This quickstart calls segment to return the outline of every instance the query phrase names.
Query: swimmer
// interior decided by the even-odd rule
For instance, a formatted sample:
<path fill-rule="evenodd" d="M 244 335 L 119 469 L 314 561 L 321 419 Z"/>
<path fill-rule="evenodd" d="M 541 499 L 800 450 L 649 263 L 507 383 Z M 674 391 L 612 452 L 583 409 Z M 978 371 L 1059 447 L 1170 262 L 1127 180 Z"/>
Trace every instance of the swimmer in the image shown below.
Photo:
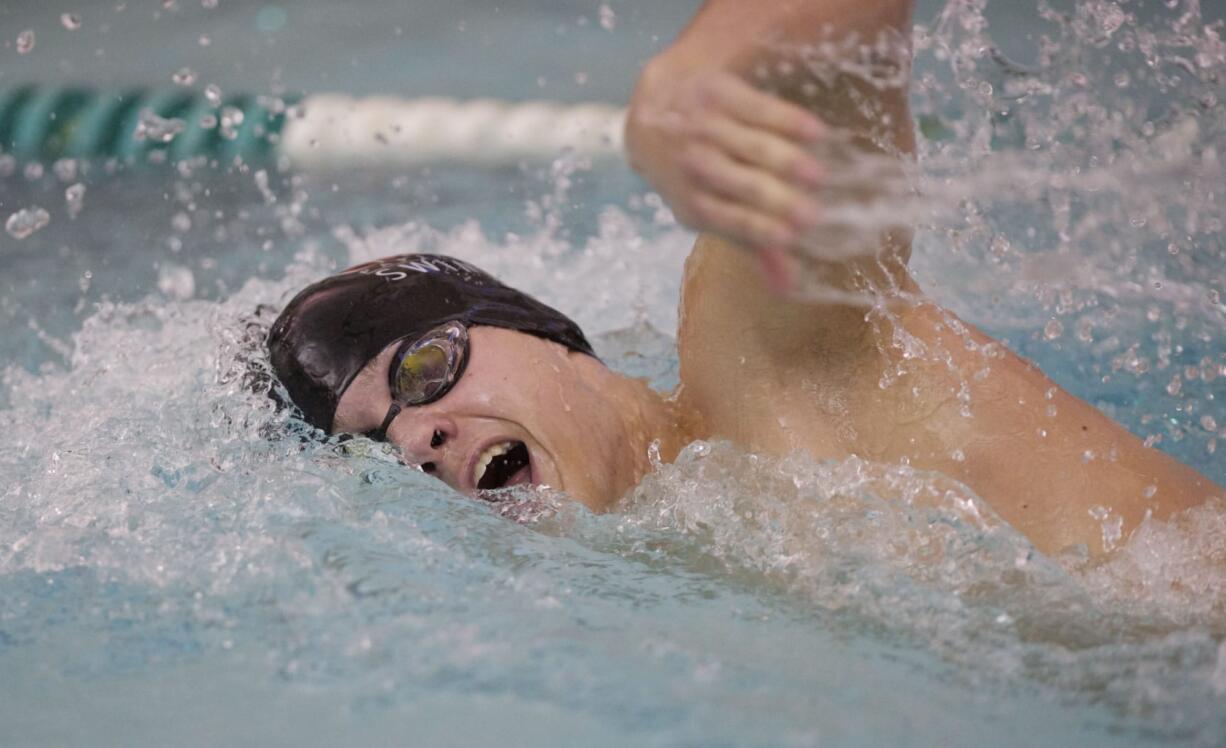
<path fill-rule="evenodd" d="M 765 3 L 709 0 L 675 43 L 647 64 L 634 93 L 625 136 L 631 162 L 700 236 L 685 265 L 679 331 L 680 387 L 669 396 L 606 368 L 573 321 L 466 263 L 432 255 L 402 255 L 354 267 L 307 287 L 289 303 L 269 332 L 273 371 L 306 421 L 329 433 L 363 434 L 395 444 L 403 459 L 467 495 L 518 484 L 554 486 L 597 512 L 608 510 L 651 469 L 652 444 L 666 463 L 692 440 L 728 440 L 749 451 L 779 455 L 804 450 L 818 460 L 853 456 L 941 472 L 966 484 L 1046 554 L 1082 544 L 1096 555 L 1104 553 L 1103 521 L 1118 522 L 1124 539 L 1148 514 L 1160 519 L 1226 492 L 1190 468 L 1142 442 L 1110 418 L 1058 387 L 1037 368 L 925 297 L 906 269 L 911 246 L 905 231 L 884 231 L 868 252 L 829 251 L 814 263 L 811 236 L 822 227 L 823 144 L 842 138 L 864 152 L 911 159 L 915 145 L 905 86 L 911 3 L 900 0 L 801 0 Z M 866 40 L 900 83 L 879 86 L 841 70 L 838 59 L 806 86 L 765 93 L 746 82 L 763 65 L 777 65 L 789 48 L 841 39 Z M 802 259 L 835 292 L 826 301 L 797 300 L 792 293 Z M 864 50 L 864 45 L 824 44 L 828 50 Z"/>

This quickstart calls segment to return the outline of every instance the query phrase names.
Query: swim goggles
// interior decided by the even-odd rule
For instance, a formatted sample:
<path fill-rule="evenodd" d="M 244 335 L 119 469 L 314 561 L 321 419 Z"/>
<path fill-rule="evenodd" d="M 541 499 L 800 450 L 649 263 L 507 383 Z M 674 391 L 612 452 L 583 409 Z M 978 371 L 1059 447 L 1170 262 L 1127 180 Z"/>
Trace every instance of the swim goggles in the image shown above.
<path fill-rule="evenodd" d="M 420 338 L 403 340 L 393 356 L 388 373 L 388 382 L 393 401 L 378 429 L 365 433 L 366 437 L 384 442 L 391 424 L 404 408 L 422 406 L 438 400 L 448 393 L 459 379 L 467 364 L 469 344 L 467 327 L 457 321 L 451 321 L 434 328 Z"/>

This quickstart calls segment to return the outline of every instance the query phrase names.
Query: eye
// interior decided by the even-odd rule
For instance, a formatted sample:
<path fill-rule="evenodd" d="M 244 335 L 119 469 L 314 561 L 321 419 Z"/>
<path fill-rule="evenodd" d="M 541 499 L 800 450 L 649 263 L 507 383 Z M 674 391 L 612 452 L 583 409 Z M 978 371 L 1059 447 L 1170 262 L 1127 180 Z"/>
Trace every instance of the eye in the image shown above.
<path fill-rule="evenodd" d="M 415 341 L 405 341 L 393 357 L 389 371 L 389 387 L 394 400 L 406 406 L 423 405 L 443 397 L 461 375 L 466 364 L 468 339 L 466 328 L 458 322 L 453 321 L 437 327 Z"/>
<path fill-rule="evenodd" d="M 434 398 L 449 381 L 451 368 L 448 353 L 436 344 L 427 344 L 421 347 L 409 350 L 401 360 L 396 370 L 393 386 L 393 392 L 398 399 L 408 403 L 424 403 Z"/>

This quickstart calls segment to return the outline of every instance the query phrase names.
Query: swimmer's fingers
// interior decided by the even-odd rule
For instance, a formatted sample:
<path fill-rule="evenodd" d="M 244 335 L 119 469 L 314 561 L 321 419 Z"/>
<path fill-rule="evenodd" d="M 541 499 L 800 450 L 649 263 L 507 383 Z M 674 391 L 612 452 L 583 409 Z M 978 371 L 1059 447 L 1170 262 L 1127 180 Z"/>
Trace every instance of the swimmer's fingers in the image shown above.
<path fill-rule="evenodd" d="M 820 118 L 801 107 L 785 100 L 758 90 L 734 75 L 722 74 L 709 78 L 703 92 L 720 109 L 751 128 L 766 130 L 801 144 L 818 142 L 825 135 L 826 129 Z"/>
<path fill-rule="evenodd" d="M 787 246 L 796 240 L 796 232 L 788 222 L 734 200 L 712 192 L 703 192 L 695 195 L 686 207 L 684 219 L 689 223 L 703 226 L 703 230 L 722 235 L 750 247 L 765 246 Z"/>
<path fill-rule="evenodd" d="M 726 118 L 710 118 L 696 127 L 695 135 L 702 140 L 723 150 L 742 162 L 764 170 L 787 182 L 794 182 L 803 187 L 816 188 L 821 186 L 824 172 L 818 159 L 793 142 L 771 133 L 749 127 L 735 120 Z"/>
<path fill-rule="evenodd" d="M 682 156 L 682 168 L 705 191 L 711 191 L 749 210 L 766 216 L 773 222 L 787 227 L 790 236 L 785 239 L 776 238 L 774 243 L 789 246 L 793 238 L 820 226 L 822 215 L 820 203 L 792 185 L 768 172 L 750 166 L 729 157 L 718 149 L 702 143 L 691 143 Z M 760 237 L 735 235 L 726 226 L 721 229 L 733 238 L 748 244 L 760 243 Z"/>
<path fill-rule="evenodd" d="M 709 231 L 732 238 L 750 248 L 756 256 L 760 270 L 769 287 L 777 293 L 786 293 L 791 289 L 795 275 L 795 261 L 783 248 L 795 241 L 796 233 L 786 221 L 782 221 L 766 213 L 747 207 L 742 203 L 711 193 L 704 193 L 695 197 L 691 204 L 694 214 L 689 220 L 707 226 Z"/>

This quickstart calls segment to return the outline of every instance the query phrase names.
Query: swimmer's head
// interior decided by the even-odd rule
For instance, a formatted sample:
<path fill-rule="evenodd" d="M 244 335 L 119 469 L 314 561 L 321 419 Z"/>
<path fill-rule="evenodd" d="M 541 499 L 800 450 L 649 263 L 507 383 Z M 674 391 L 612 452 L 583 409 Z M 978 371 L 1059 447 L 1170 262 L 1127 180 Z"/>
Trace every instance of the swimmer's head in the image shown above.
<path fill-rule="evenodd" d="M 594 508 L 602 508 L 637 479 L 632 459 L 627 460 L 626 405 L 617 376 L 601 365 L 579 327 L 563 314 L 502 283 L 468 263 L 448 257 L 416 254 L 391 257 L 360 265 L 310 285 L 291 301 L 270 329 L 268 344 L 273 372 L 306 421 L 327 432 L 374 435 L 398 446 L 406 462 L 418 465 L 466 494 L 521 483 L 544 484 L 565 490 Z"/>
<path fill-rule="evenodd" d="M 419 338 L 446 323 L 455 322 L 464 326 L 487 325 L 529 333 L 554 341 L 573 351 L 594 355 L 579 326 L 559 312 L 502 283 L 477 268 L 458 259 L 438 255 L 414 254 L 389 257 L 353 267 L 308 286 L 291 300 L 271 328 L 268 340 L 272 368 L 306 421 L 325 431 L 331 431 L 338 403 L 358 372 L 391 342 Z"/>

